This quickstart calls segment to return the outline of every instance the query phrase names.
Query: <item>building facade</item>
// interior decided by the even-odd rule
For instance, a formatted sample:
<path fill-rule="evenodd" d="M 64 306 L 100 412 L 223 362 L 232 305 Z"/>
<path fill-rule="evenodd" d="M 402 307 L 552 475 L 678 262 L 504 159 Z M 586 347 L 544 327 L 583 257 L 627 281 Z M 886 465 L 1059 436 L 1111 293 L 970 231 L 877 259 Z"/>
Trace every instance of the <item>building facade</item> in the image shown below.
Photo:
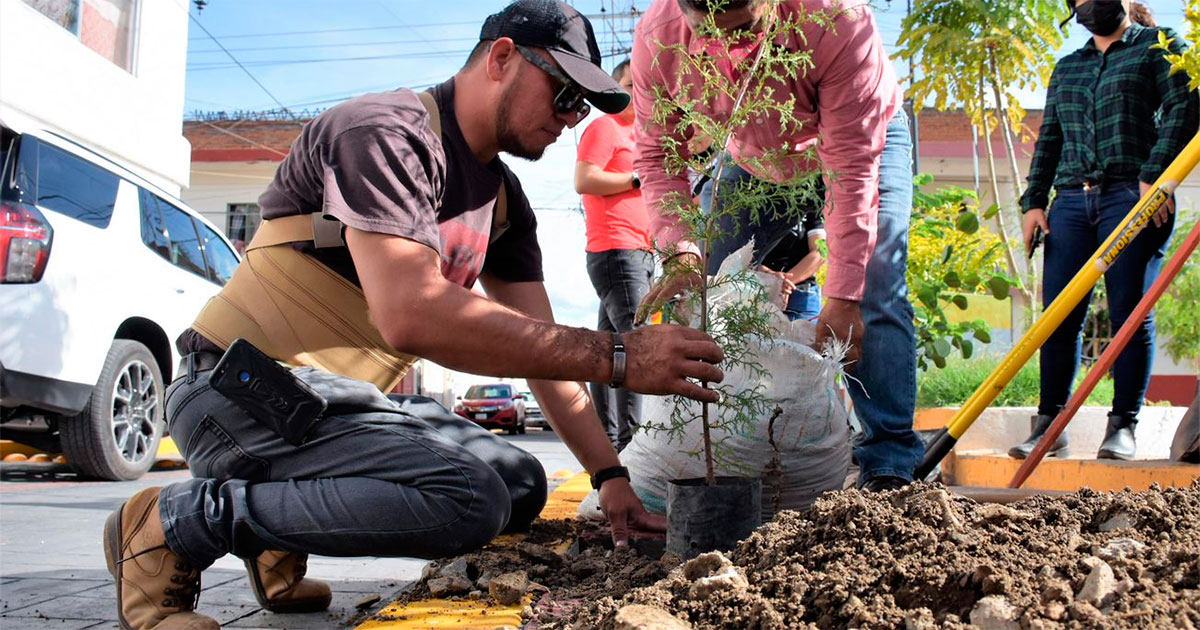
<path fill-rule="evenodd" d="M 0 0 L 0 122 L 19 131 L 38 128 L 51 130 L 102 153 L 176 195 L 189 183 L 190 148 L 181 130 L 188 33 L 188 3 L 153 0 Z"/>

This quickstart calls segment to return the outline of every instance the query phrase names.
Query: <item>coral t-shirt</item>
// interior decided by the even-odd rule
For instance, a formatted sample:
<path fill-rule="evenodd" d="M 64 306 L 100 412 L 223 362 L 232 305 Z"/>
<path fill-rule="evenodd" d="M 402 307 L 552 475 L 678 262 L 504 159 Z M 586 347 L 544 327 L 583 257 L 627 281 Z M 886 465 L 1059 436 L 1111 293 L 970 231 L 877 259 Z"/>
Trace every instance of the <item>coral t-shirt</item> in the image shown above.
<path fill-rule="evenodd" d="M 646 207 L 638 188 L 611 195 L 582 194 L 586 217 L 587 251 L 596 252 L 618 249 L 650 249 L 649 221 Z M 624 121 L 617 115 L 608 114 L 594 121 L 584 131 L 577 148 L 577 159 L 600 167 L 606 172 L 629 173 L 633 171 L 634 144 L 633 121 Z"/>

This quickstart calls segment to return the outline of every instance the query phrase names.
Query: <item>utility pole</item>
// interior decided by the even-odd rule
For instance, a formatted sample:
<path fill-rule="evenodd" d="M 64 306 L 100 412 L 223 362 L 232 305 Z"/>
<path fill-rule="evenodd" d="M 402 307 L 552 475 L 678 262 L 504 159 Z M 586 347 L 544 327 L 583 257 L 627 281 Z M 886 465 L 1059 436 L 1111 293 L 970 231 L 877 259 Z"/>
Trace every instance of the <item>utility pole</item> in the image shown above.
<path fill-rule="evenodd" d="M 910 132 L 912 147 L 912 171 L 914 176 L 920 172 L 919 143 L 919 124 L 911 98 L 905 98 L 905 107 L 910 119 Z M 914 66 L 910 57 L 909 64 L 910 87 L 914 77 Z M 906 0 L 906 18 L 911 14 L 912 4 L 912 0 Z"/>

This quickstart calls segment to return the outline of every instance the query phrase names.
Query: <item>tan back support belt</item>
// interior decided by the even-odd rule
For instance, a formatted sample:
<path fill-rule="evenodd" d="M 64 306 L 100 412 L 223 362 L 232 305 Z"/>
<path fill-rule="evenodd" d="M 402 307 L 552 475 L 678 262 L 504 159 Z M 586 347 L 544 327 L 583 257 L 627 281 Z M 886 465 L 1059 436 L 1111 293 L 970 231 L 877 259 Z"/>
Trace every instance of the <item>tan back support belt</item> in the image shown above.
<path fill-rule="evenodd" d="M 391 391 L 417 359 L 390 348 L 370 320 L 363 290 L 313 258 L 296 250 L 291 243 L 312 241 L 317 248 L 345 246 L 342 223 L 336 219 L 317 213 L 282 217 L 263 221 L 229 282 L 205 306 L 191 327 L 221 347 L 228 347 L 237 337 L 245 338 L 273 358 L 290 364 L 311 366 L 373 383 L 383 392 Z M 493 216 L 492 243 L 507 229 L 506 190 L 502 185 Z M 417 93 L 428 111 L 435 136 L 441 138 L 440 118 L 436 103 L 428 92 Z"/>

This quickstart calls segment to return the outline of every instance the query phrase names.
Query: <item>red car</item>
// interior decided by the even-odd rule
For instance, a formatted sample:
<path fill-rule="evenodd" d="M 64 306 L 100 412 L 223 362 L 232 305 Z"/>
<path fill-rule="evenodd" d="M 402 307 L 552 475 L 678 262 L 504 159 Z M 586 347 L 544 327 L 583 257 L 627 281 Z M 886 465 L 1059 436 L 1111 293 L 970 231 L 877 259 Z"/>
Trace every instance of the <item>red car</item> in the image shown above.
<path fill-rule="evenodd" d="M 524 395 L 517 392 L 511 384 L 498 383 L 472 386 L 455 406 L 455 413 L 488 429 L 496 428 L 505 429 L 509 434 L 526 433 Z"/>

